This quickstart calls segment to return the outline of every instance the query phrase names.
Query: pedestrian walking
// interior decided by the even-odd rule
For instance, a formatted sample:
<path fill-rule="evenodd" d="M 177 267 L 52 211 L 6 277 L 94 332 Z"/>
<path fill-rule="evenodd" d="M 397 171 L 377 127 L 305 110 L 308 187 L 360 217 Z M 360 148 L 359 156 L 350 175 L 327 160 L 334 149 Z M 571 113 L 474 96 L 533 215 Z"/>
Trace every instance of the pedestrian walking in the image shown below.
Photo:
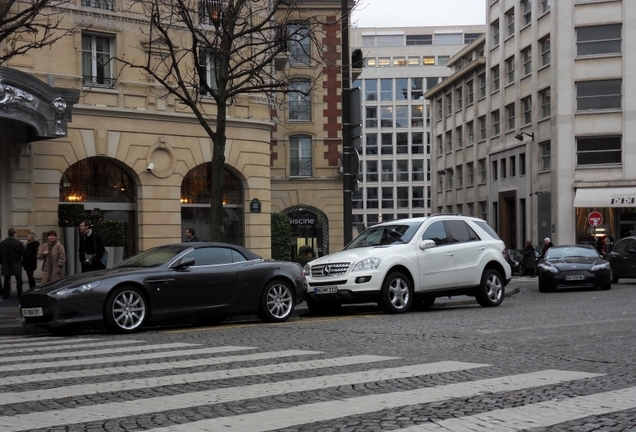
<path fill-rule="evenodd" d="M 79 244 L 79 257 L 82 269 L 82 273 L 104 269 L 107 267 L 101 262 L 105 252 L 102 237 L 98 233 L 93 230 L 90 221 L 85 220 L 80 223 L 79 228 L 80 235 Z"/>
<path fill-rule="evenodd" d="M 38 253 L 38 258 L 43 260 L 42 271 L 42 284 L 58 280 L 64 277 L 65 273 L 65 269 L 66 257 L 65 250 L 62 244 L 58 242 L 56 230 L 51 230 L 47 232 L 47 242 L 43 243 Z"/>
<path fill-rule="evenodd" d="M 26 253 L 25 247 L 22 242 L 15 237 L 17 232 L 15 228 L 8 229 L 8 237 L 3 240 L 0 244 L 0 254 L 2 261 L 2 269 L 1 273 L 4 278 L 3 299 L 9 299 L 11 291 L 11 275 L 15 278 L 18 298 L 22 295 L 22 287 L 23 283 L 22 278 L 22 268 L 23 259 Z"/>
<path fill-rule="evenodd" d="M 299 255 L 292 261 L 299 263 L 303 268 L 306 264 L 314 259 L 314 252 L 312 247 L 308 245 L 305 245 L 299 248 Z"/>
<path fill-rule="evenodd" d="M 206 242 L 206 240 L 196 236 L 194 228 L 187 228 L 185 231 L 186 242 Z"/>
<path fill-rule="evenodd" d="M 39 241 L 37 240 L 34 232 L 30 232 L 27 236 L 26 253 L 23 264 L 27 277 L 30 289 L 36 286 L 36 282 L 34 276 L 34 272 L 37 267 L 37 258 L 40 245 Z"/>
<path fill-rule="evenodd" d="M 523 251 L 524 274 L 530 274 L 530 276 L 536 276 L 536 262 L 535 249 L 530 240 L 527 240 Z"/>
<path fill-rule="evenodd" d="M 554 246 L 549 237 L 547 237 L 544 239 L 544 243 L 540 259 L 542 259 L 546 256 L 545 255 L 549 248 Z"/>

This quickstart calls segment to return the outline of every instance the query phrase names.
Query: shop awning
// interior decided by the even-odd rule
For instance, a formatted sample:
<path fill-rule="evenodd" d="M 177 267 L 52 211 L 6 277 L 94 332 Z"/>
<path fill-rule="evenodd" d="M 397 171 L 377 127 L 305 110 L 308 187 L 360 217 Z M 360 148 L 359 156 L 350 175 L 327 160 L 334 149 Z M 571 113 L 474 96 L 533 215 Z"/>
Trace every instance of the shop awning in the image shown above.
<path fill-rule="evenodd" d="M 636 187 L 616 187 L 614 188 L 580 188 L 576 190 L 574 201 L 574 207 L 581 208 L 600 207 L 598 208 L 609 207 L 636 207 Z"/>

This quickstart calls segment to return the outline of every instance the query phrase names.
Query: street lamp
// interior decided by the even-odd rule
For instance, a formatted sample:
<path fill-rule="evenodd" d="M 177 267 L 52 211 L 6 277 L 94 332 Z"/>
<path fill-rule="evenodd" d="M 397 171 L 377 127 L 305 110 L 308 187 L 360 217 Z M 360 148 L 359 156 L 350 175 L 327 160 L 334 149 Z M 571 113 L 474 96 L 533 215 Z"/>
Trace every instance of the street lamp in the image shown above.
<path fill-rule="evenodd" d="M 519 141 L 523 141 L 524 137 L 522 136 L 525 135 L 529 137 L 534 141 L 534 133 L 521 132 L 521 133 L 516 135 L 515 138 Z"/>

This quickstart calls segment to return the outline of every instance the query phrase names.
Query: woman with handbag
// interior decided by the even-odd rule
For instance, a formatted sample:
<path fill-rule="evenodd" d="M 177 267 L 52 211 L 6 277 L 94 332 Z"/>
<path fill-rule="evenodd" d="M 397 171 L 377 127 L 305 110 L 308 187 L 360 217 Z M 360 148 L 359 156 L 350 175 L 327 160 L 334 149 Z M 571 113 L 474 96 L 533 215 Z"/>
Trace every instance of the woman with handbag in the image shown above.
<path fill-rule="evenodd" d="M 80 223 L 79 228 L 80 235 L 79 244 L 79 257 L 82 269 L 82 273 L 92 271 L 105 269 L 107 267 L 101 262 L 105 252 L 102 237 L 93 230 L 90 222 L 85 220 Z"/>
<path fill-rule="evenodd" d="M 47 242 L 42 244 L 38 253 L 38 258 L 43 260 L 42 271 L 42 284 L 58 280 L 64 277 L 66 257 L 64 248 L 61 243 L 58 242 L 56 231 L 50 230 L 47 234 Z"/>

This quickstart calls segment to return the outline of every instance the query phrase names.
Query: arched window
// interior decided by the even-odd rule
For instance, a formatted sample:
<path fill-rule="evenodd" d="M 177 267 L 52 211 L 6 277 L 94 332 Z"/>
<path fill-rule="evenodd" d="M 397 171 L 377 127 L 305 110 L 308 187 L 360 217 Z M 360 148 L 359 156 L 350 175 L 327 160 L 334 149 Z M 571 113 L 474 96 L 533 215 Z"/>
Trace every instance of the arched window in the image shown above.
<path fill-rule="evenodd" d="M 208 240 L 211 233 L 210 229 L 211 179 L 211 163 L 209 162 L 197 166 L 188 172 L 183 180 L 181 188 L 182 220 L 182 233 L 188 228 L 194 228 L 197 236 Z M 223 192 L 224 224 L 226 237 L 225 241 L 233 244 L 244 245 L 244 240 L 243 189 L 240 180 L 226 168 L 222 173 Z"/>
<path fill-rule="evenodd" d="M 134 203 L 136 198 L 134 183 L 131 176 L 126 173 L 119 165 L 109 159 L 100 157 L 93 157 L 81 160 L 69 167 L 63 175 L 60 184 L 60 202 L 94 202 L 117 203 Z"/>

